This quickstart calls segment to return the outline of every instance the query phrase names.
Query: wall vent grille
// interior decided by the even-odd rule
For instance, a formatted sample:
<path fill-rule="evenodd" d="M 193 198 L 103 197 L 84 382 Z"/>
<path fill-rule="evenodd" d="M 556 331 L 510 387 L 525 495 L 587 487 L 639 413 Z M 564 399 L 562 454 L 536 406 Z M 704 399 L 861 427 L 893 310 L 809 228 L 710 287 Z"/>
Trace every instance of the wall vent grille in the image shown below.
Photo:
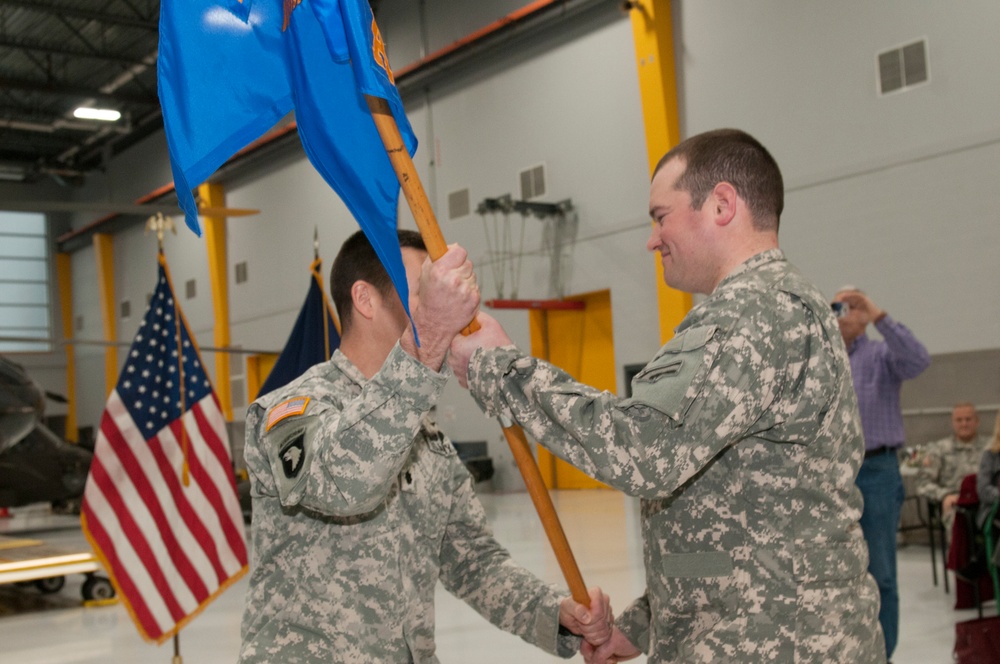
<path fill-rule="evenodd" d="M 130 318 L 131 314 L 131 304 L 130 300 L 122 300 L 120 304 L 120 315 L 121 319 L 125 320 Z"/>
<path fill-rule="evenodd" d="M 905 90 L 929 82 L 928 52 L 926 38 L 915 42 L 878 53 L 877 60 L 880 96 Z"/>
<path fill-rule="evenodd" d="M 470 214 L 470 193 L 468 187 L 460 190 L 449 193 L 448 198 L 448 216 L 449 220 L 467 216 Z"/>
<path fill-rule="evenodd" d="M 235 264 L 235 284 L 242 284 L 246 282 L 248 278 L 248 265 L 246 260 Z"/>
<path fill-rule="evenodd" d="M 186 299 L 194 299 L 196 296 L 196 279 L 191 279 L 186 281 L 185 288 L 186 295 Z"/>
<path fill-rule="evenodd" d="M 542 164 L 527 169 L 521 172 L 520 176 L 521 200 L 528 200 L 542 196 L 546 194 L 546 187 L 545 166 Z"/>

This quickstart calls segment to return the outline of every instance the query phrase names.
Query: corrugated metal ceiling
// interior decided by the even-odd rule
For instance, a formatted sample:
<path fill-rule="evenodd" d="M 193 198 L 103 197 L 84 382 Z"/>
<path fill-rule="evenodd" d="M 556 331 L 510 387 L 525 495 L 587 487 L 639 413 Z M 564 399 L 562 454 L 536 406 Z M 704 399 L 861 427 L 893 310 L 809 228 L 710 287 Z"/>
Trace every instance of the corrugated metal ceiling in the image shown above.
<path fill-rule="evenodd" d="M 0 0 L 0 174 L 14 180 L 20 172 L 29 181 L 45 176 L 71 178 L 95 167 L 161 126 L 156 90 L 156 59 L 159 0 Z M 122 119 L 113 124 L 75 119 L 73 112 L 78 106 L 96 106 L 121 111 Z"/>

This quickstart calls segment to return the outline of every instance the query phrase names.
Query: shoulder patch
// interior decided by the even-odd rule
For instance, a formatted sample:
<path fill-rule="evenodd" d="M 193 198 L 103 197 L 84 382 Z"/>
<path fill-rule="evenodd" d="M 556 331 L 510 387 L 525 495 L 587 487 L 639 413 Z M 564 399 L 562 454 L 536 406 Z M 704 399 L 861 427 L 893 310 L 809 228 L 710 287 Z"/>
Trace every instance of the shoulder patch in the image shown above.
<path fill-rule="evenodd" d="M 274 426 L 281 421 L 289 417 L 302 415 L 305 411 L 310 400 L 309 396 L 300 396 L 285 401 L 271 408 L 268 414 L 265 432 L 268 432 Z"/>
<path fill-rule="evenodd" d="M 287 479 L 294 479 L 299 473 L 304 464 L 303 461 L 305 454 L 304 444 L 305 432 L 304 430 L 283 445 L 279 452 L 283 471 Z"/>

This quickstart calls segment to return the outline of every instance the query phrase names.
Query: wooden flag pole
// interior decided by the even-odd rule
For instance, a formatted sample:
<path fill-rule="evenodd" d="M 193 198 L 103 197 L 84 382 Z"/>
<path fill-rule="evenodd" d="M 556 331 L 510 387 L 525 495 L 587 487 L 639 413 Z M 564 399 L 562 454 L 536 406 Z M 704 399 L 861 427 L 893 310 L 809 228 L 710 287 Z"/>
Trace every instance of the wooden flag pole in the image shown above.
<path fill-rule="evenodd" d="M 365 96 L 374 120 L 431 259 L 436 260 L 447 251 L 447 246 L 429 201 L 387 101 L 377 97 Z M 511 449 L 574 600 L 586 606 L 590 605 L 589 595 L 569 544 L 524 433 L 520 427 L 512 423 L 501 422 L 504 434 Z M 480 328 L 474 319 L 462 334 L 468 334 Z"/>

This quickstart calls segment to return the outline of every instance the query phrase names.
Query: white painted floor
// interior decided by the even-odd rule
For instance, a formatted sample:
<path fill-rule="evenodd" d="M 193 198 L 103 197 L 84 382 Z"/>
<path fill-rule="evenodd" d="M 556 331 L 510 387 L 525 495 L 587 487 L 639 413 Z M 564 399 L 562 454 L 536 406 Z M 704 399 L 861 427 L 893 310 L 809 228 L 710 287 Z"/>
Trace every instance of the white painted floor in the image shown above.
<path fill-rule="evenodd" d="M 42 596 L 33 589 L 0 585 L 0 662 L 40 664 L 105 664 L 109 662 L 171 662 L 173 645 L 151 646 L 141 640 L 121 605 L 82 608 L 79 590 L 83 577 L 68 577 L 66 587 L 57 594 Z M 610 491 L 560 491 L 552 496 L 587 585 L 601 585 L 619 610 L 644 589 L 637 501 Z M 912 544 L 899 550 L 899 566 L 902 612 L 900 644 L 893 659 L 895 664 L 950 663 L 955 622 L 975 617 L 975 611 L 953 611 L 954 591 L 949 595 L 933 585 L 928 547 Z M 528 664 L 562 661 L 494 628 L 462 603 L 439 589 L 437 617 L 439 657 L 443 663 Z M 562 577 L 527 494 L 483 494 L 483 499 L 498 539 L 508 547 L 516 559 L 547 581 L 560 582 Z M 246 581 L 229 590 L 181 633 L 180 650 L 184 664 L 215 664 L 235 661 L 239 645 L 239 626 Z M 86 546 L 73 517 L 53 517 L 41 506 L 14 510 L 14 518 L 0 520 L 0 535 L 27 536 L 68 547 Z M 985 607 L 988 615 L 997 610 L 992 602 Z"/>

